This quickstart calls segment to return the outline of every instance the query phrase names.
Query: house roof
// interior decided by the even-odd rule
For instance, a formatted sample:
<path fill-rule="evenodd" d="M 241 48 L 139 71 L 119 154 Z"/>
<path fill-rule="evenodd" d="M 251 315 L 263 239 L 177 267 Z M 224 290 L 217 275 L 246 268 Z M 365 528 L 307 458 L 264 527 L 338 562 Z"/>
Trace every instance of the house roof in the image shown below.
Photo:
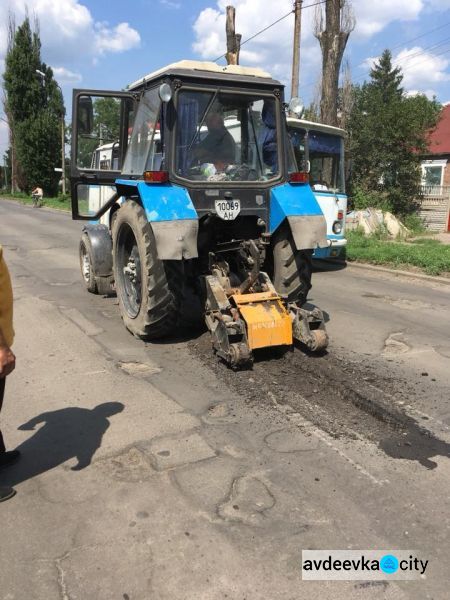
<path fill-rule="evenodd" d="M 443 154 L 450 154 L 450 104 L 445 106 L 444 106 L 441 112 L 440 119 L 434 129 L 429 133 L 428 140 L 428 150 L 430 154 L 438 155 Z"/>

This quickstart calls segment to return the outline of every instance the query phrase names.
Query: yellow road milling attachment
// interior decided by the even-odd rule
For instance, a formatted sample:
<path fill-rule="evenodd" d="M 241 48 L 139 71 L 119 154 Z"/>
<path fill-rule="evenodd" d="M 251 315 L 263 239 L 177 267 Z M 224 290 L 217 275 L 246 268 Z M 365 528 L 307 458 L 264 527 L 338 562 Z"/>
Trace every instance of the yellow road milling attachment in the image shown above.
<path fill-rule="evenodd" d="M 205 277 L 207 302 L 206 307 L 206 323 L 212 335 L 213 348 L 220 357 L 233 367 L 248 365 L 253 359 L 253 350 L 270 347 L 291 346 L 296 338 L 312 351 L 320 351 L 327 347 L 328 339 L 325 329 L 323 315 L 319 309 L 305 310 L 293 302 L 289 303 L 280 297 L 267 274 L 259 269 L 259 252 L 252 240 L 247 245 L 249 252 L 249 262 L 252 268 L 241 285 L 233 285 L 233 275 L 230 271 L 228 263 L 224 261 L 213 264 L 211 270 L 212 274 Z"/>

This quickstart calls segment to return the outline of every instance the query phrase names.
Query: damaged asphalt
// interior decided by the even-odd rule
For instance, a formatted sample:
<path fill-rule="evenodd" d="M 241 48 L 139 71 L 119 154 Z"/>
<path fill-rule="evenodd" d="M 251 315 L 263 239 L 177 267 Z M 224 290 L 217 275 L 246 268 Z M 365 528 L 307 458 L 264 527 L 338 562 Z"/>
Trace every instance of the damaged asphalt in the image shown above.
<path fill-rule="evenodd" d="M 1 506 L 0 599 L 191 600 L 344 599 L 348 598 L 445 599 L 447 592 L 449 461 L 449 292 L 437 285 L 391 280 L 387 274 L 342 271 L 316 273 L 311 299 L 329 314 L 330 352 L 317 358 L 296 350 L 275 356 L 260 353 L 251 371 L 234 372 L 212 356 L 209 338 L 199 331 L 165 343 L 144 344 L 124 331 L 114 298 L 104 299 L 84 293 L 79 282 L 77 247 L 80 226 L 63 215 L 0 203 L 1 236 L 15 285 L 18 368 L 8 382 L 1 427 L 10 446 L 23 448 L 23 461 L 0 476 L 16 486 L 18 496 Z M 410 582 L 302 582 L 300 570 L 301 550 L 308 548 L 416 549 L 430 564 L 425 580 Z M 407 345 L 403 352 L 388 339 Z"/>

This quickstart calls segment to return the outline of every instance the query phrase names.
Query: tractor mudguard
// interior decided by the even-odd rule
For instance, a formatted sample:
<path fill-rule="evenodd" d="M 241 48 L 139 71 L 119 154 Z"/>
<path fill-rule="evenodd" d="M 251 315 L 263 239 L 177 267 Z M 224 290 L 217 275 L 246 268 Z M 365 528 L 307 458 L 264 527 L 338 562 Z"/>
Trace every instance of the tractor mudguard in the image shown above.
<path fill-rule="evenodd" d="M 87 234 L 89 238 L 92 251 L 92 267 L 96 276 L 101 277 L 107 277 L 112 275 L 113 269 L 112 246 L 112 239 L 108 227 L 101 224 L 87 224 L 83 226 L 82 232 Z"/>
<path fill-rule="evenodd" d="M 197 241 L 198 231 L 198 216 L 191 199 L 186 189 L 169 183 L 162 184 L 133 180 L 117 179 L 116 186 L 119 196 L 131 197 L 138 196 L 146 213 L 147 218 L 152 227 L 155 238 L 157 252 L 159 260 L 174 260 L 189 259 L 198 257 Z"/>
<path fill-rule="evenodd" d="M 275 231 L 286 218 L 288 221 L 297 250 L 301 250 L 328 247 L 326 221 L 321 209 L 309 185 L 305 184 L 291 184 L 287 183 L 273 188 L 271 192 L 270 213 L 269 217 L 270 233 Z"/>

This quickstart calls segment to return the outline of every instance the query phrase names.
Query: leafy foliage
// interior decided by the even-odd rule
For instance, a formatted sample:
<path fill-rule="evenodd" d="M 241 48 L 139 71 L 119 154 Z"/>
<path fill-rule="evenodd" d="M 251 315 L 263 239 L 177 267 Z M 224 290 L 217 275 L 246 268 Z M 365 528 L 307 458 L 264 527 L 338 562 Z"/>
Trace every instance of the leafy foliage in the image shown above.
<path fill-rule="evenodd" d="M 41 47 L 37 24 L 32 31 L 28 16 L 16 31 L 13 22 L 9 23 L 9 32 L 8 49 L 5 61 L 5 71 L 3 75 L 5 94 L 5 107 L 12 133 L 16 164 L 16 174 L 20 188 L 28 192 L 33 186 L 40 185 L 47 196 L 57 193 L 60 175 L 53 170 L 60 163 L 61 137 L 61 119 L 64 114 L 64 107 L 62 95 L 53 77 L 53 70 L 41 61 L 40 52 Z"/>
<path fill-rule="evenodd" d="M 115 97 L 100 97 L 95 99 L 94 104 L 94 129 L 98 131 L 98 135 L 103 139 L 103 143 L 113 142 L 119 140 L 120 118 L 120 103 Z"/>
<path fill-rule="evenodd" d="M 115 97 L 95 97 L 93 100 L 93 129 L 91 133 L 87 135 L 79 134 L 78 139 L 78 154 L 77 159 L 78 165 L 86 168 L 90 167 L 94 151 L 100 146 L 114 142 L 118 142 L 120 134 L 120 103 Z"/>
<path fill-rule="evenodd" d="M 426 133 L 437 121 L 441 106 L 434 100 L 430 101 L 424 95 L 406 96 L 401 85 L 402 79 L 401 68 L 393 68 L 390 50 L 385 50 L 379 61 L 370 72 L 371 80 L 354 88 L 354 102 L 349 122 L 349 149 L 352 162 L 351 191 L 361 200 L 365 197 L 370 201 L 377 198 L 376 206 L 390 209 L 396 214 L 403 216 L 414 211 L 416 207 L 414 200 L 419 196 L 420 174 L 420 155 L 426 148 Z"/>

